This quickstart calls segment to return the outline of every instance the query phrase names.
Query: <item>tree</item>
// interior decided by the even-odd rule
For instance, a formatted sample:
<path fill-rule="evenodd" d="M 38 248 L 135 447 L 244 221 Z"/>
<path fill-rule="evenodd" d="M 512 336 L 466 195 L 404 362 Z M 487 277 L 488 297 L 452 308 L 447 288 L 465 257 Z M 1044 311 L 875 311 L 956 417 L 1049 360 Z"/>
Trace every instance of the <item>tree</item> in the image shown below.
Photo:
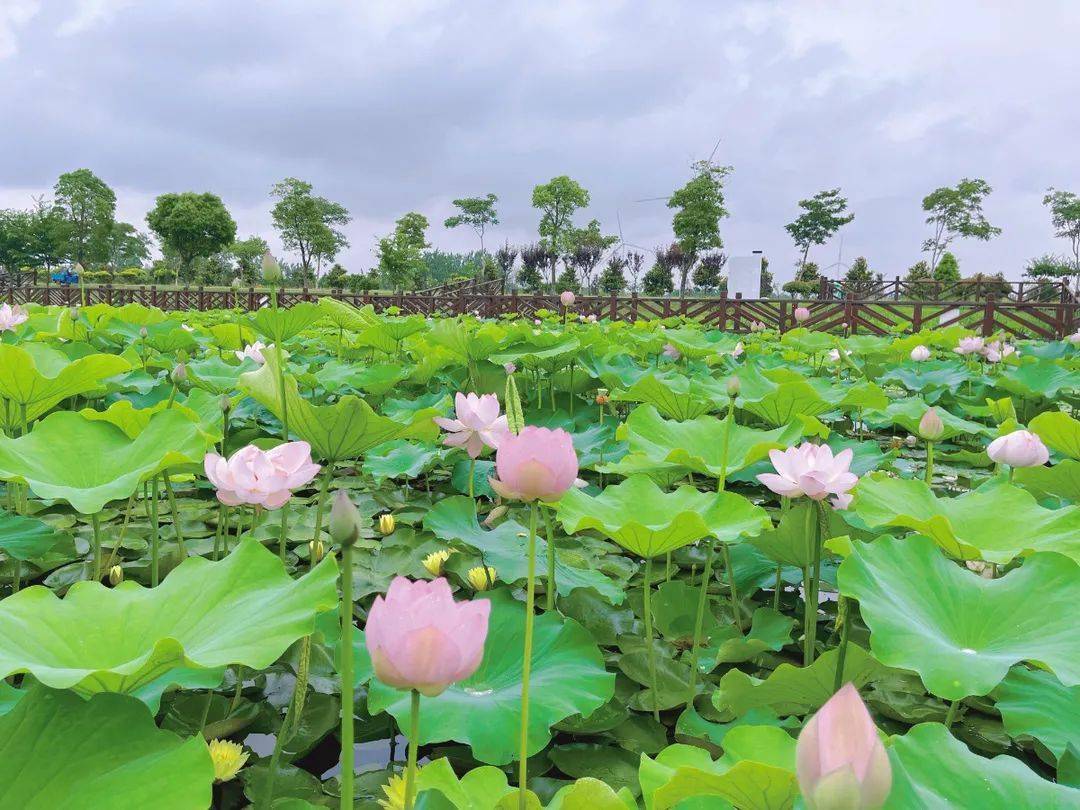
<path fill-rule="evenodd" d="M 426 217 L 416 212 L 409 212 L 396 221 L 394 234 L 379 240 L 376 251 L 379 273 L 388 285 L 396 291 L 415 287 L 427 269 L 421 252 L 429 246 L 426 240 L 426 231 L 429 224 Z"/>
<path fill-rule="evenodd" d="M 1071 192 L 1061 191 L 1050 188 L 1044 198 L 1042 203 L 1050 209 L 1052 225 L 1055 229 L 1055 235 L 1060 238 L 1065 238 L 1069 240 L 1073 256 L 1073 274 L 1076 287 L 1080 291 L 1080 196 Z"/>
<path fill-rule="evenodd" d="M 115 214 L 116 196 L 110 187 L 88 169 L 78 170 L 60 175 L 54 187 L 55 203 L 63 212 L 70 225 L 68 255 L 72 260 L 85 266 L 91 261 L 104 261 L 107 253 L 106 242 L 111 232 Z"/>
<path fill-rule="evenodd" d="M 545 266 L 548 259 L 549 251 L 541 245 L 530 245 L 522 248 L 520 252 L 522 262 L 522 266 L 517 279 L 518 285 L 528 292 L 537 292 L 542 288 L 544 283 L 541 268 Z"/>
<path fill-rule="evenodd" d="M 235 278 L 239 278 L 242 283 L 253 285 L 260 282 L 262 274 L 262 260 L 269 248 L 265 240 L 257 236 L 253 236 L 246 239 L 234 241 L 226 250 L 232 259 L 235 267 Z"/>
<path fill-rule="evenodd" d="M 1055 279 L 1072 276 L 1074 271 L 1074 267 L 1067 257 L 1047 253 L 1029 260 L 1025 268 L 1024 275 L 1034 278 L 1047 279 Z"/>
<path fill-rule="evenodd" d="M 904 278 L 908 288 L 908 295 L 919 298 L 932 298 L 933 287 L 931 283 L 933 276 L 926 261 L 921 260 L 909 268 Z"/>
<path fill-rule="evenodd" d="M 572 225 L 573 214 L 579 209 L 588 206 L 590 199 L 589 192 L 568 176 L 563 175 L 554 178 L 547 183 L 535 187 L 532 194 L 532 206 L 542 211 L 538 230 L 542 242 L 554 255 L 555 259 L 550 262 L 551 283 L 555 283 L 555 264 L 557 259 L 568 255 L 572 247 L 569 241 Z"/>
<path fill-rule="evenodd" d="M 970 237 L 985 241 L 1001 233 L 1001 229 L 993 226 L 986 219 L 982 211 L 983 199 L 993 191 L 985 180 L 964 178 L 954 187 L 940 187 L 922 199 L 922 209 L 929 214 L 925 222 L 933 227 L 933 235 L 923 243 L 922 250 L 930 252 L 929 270 L 933 273 L 942 254 L 956 237 Z"/>
<path fill-rule="evenodd" d="M 694 175 L 690 181 L 672 194 L 667 203 L 668 208 L 678 209 L 673 216 L 672 225 L 677 242 L 685 256 L 675 268 L 680 274 L 680 295 L 685 295 L 689 272 L 701 254 L 706 250 L 723 248 L 723 243 L 719 233 L 719 221 L 730 214 L 724 206 L 723 179 L 733 170 L 731 166 L 720 166 L 707 159 L 692 164 Z"/>
<path fill-rule="evenodd" d="M 759 290 L 759 296 L 762 298 L 768 298 L 774 296 L 774 275 L 768 270 L 769 264 L 767 257 L 762 257 L 761 264 L 761 278 Z"/>
<path fill-rule="evenodd" d="M 854 214 L 845 213 L 848 205 L 847 199 L 842 196 L 839 187 L 819 192 L 811 198 L 800 200 L 798 204 L 803 211 L 795 220 L 785 226 L 796 246 L 802 253 L 800 268 L 806 264 L 810 247 L 814 245 L 822 245 L 839 231 L 841 227 L 853 221 Z"/>
<path fill-rule="evenodd" d="M 558 276 L 555 285 L 555 290 L 560 293 L 564 291 L 570 291 L 576 293 L 581 293 L 581 287 L 573 265 L 568 263 L 563 270 Z"/>
<path fill-rule="evenodd" d="M 132 224 L 123 222 L 114 222 L 113 227 L 106 241 L 107 261 L 113 272 L 131 267 L 142 267 L 144 262 L 150 258 L 150 240 L 148 236 L 138 231 Z"/>
<path fill-rule="evenodd" d="M 179 260 L 176 281 L 182 272 L 185 278 L 190 278 L 192 264 L 197 257 L 208 257 L 229 245 L 236 239 L 236 224 L 219 197 L 210 193 L 185 192 L 164 194 L 157 198 L 155 206 L 146 216 L 148 225 L 161 241 L 165 252 L 175 254 Z"/>
<path fill-rule="evenodd" d="M 425 251 L 422 255 L 425 267 L 425 275 L 428 282 L 432 284 L 441 284 L 456 278 L 465 278 L 474 277 L 478 267 L 482 265 L 482 258 L 479 253 L 460 253 L 448 252 L 435 249 Z"/>
<path fill-rule="evenodd" d="M 64 260 L 71 240 L 71 226 L 65 217 L 62 209 L 53 203 L 46 202 L 44 196 L 34 197 L 34 208 L 30 211 L 27 223 L 27 250 L 34 264 L 45 267 L 49 272 Z"/>
<path fill-rule="evenodd" d="M 601 291 L 608 294 L 618 294 L 623 292 L 626 286 L 626 280 L 623 271 L 627 263 L 625 259 L 616 255 L 610 256 L 606 265 L 598 280 L 598 286 Z"/>
<path fill-rule="evenodd" d="M 630 290 L 635 293 L 638 289 L 638 280 L 644 265 L 644 256 L 641 252 L 631 251 L 626 254 L 626 264 L 627 272 L 630 278 Z"/>
<path fill-rule="evenodd" d="M 865 285 L 872 281 L 873 277 L 865 257 L 859 256 L 853 262 L 845 274 L 845 282 L 853 286 Z"/>
<path fill-rule="evenodd" d="M 507 243 L 497 250 L 495 256 L 495 261 L 502 278 L 504 282 L 510 278 L 518 252 L 517 248 L 513 248 Z"/>
<path fill-rule="evenodd" d="M 479 238 L 481 255 L 485 253 L 484 242 L 485 231 L 488 226 L 500 224 L 495 207 L 498 197 L 494 194 L 490 193 L 483 197 L 454 199 L 453 204 L 460 212 L 444 220 L 444 226 L 451 229 L 464 225 L 471 227 Z"/>
<path fill-rule="evenodd" d="M 717 292 L 722 288 L 726 288 L 725 280 L 722 276 L 722 271 L 727 259 L 726 255 L 720 252 L 703 255 L 693 273 L 692 279 L 695 286 L 707 292 Z"/>
<path fill-rule="evenodd" d="M 312 195 L 312 184 L 289 176 L 273 186 L 271 193 L 278 201 L 272 209 L 272 218 L 285 250 L 299 253 L 301 268 L 305 277 L 312 276 L 318 284 L 319 270 L 323 261 L 332 261 L 340 250 L 348 246 L 348 241 L 338 227 L 346 225 L 351 218 L 346 208 L 323 197 Z"/>
<path fill-rule="evenodd" d="M 937 265 L 932 272 L 932 276 L 935 281 L 946 283 L 954 283 L 959 281 L 961 277 L 959 269 L 958 261 L 952 252 L 944 252 Z"/>
<path fill-rule="evenodd" d="M 813 262 L 804 262 L 798 269 L 793 280 L 783 285 L 782 289 L 796 297 L 806 297 L 814 294 L 820 286 L 820 274 L 818 265 Z"/>
<path fill-rule="evenodd" d="M 657 297 L 669 294 L 675 289 L 672 274 L 673 268 L 671 260 L 673 256 L 678 256 L 673 249 L 678 250 L 677 244 L 673 245 L 667 248 L 661 247 L 657 248 L 655 260 L 652 266 L 642 279 L 643 292 L 647 295 Z"/>
<path fill-rule="evenodd" d="M 29 250 L 29 216 L 26 211 L 12 210 L 1 210 L 0 215 L 0 265 L 10 271 L 17 271 L 33 259 Z"/>
<path fill-rule="evenodd" d="M 604 236 L 601 232 L 598 220 L 594 219 L 584 228 L 573 228 L 569 237 L 570 252 L 567 258 L 567 265 L 573 267 L 578 277 L 587 288 L 591 286 L 593 272 L 601 260 L 605 251 L 620 240 L 615 236 Z"/>
<path fill-rule="evenodd" d="M 327 273 L 324 280 L 327 286 L 333 289 L 339 289 L 345 286 L 348 275 L 346 270 L 340 263 L 334 263 Z"/>

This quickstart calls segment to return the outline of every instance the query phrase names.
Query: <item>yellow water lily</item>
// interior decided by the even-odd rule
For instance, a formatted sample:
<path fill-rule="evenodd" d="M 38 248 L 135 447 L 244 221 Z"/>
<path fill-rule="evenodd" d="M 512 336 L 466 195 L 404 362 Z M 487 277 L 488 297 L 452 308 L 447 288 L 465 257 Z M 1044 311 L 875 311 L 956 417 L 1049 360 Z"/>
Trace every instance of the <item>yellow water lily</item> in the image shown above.
<path fill-rule="evenodd" d="M 380 799 L 378 803 L 385 810 L 404 810 L 406 797 L 406 781 L 401 775 L 395 774 L 389 780 L 382 788 L 385 795 L 385 799 Z"/>
<path fill-rule="evenodd" d="M 396 526 L 396 522 L 394 517 L 391 513 L 387 513 L 380 516 L 378 523 L 379 531 L 384 535 L 388 535 L 394 532 Z"/>
<path fill-rule="evenodd" d="M 209 742 L 208 746 L 213 764 L 215 782 L 227 782 L 234 778 L 247 761 L 250 753 L 244 751 L 241 745 L 231 741 L 214 739 Z"/>
<path fill-rule="evenodd" d="M 486 591 L 494 584 L 497 578 L 497 572 L 495 568 L 490 566 L 478 566 L 468 570 L 467 577 L 470 584 L 476 591 Z"/>
<path fill-rule="evenodd" d="M 453 550 L 445 549 L 430 553 L 423 559 L 422 563 L 426 570 L 433 576 L 437 577 L 441 575 L 445 564 Z"/>

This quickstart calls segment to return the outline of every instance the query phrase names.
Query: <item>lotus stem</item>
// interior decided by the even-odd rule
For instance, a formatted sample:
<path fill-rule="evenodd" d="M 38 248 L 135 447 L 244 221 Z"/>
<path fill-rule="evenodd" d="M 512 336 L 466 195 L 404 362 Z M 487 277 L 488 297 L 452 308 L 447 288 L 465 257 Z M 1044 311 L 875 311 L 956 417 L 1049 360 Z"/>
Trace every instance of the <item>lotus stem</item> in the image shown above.
<path fill-rule="evenodd" d="M 650 675 L 650 687 L 652 692 L 653 712 L 654 720 L 659 722 L 659 713 L 655 653 L 653 645 L 653 633 L 651 607 L 652 556 L 646 557 L 644 573 L 644 602 L 643 607 L 645 627 L 645 639 L 647 656 Z"/>
<path fill-rule="evenodd" d="M 474 491 L 474 482 L 476 459 L 470 456 L 468 486 L 468 496 L 473 503 L 474 515 L 477 511 L 476 507 Z"/>
<path fill-rule="evenodd" d="M 186 559 L 187 555 L 186 547 L 182 531 L 179 513 L 177 507 L 170 477 L 167 471 L 162 471 L 162 478 L 164 483 L 173 523 L 174 532 L 180 553 L 182 559 Z"/>
<path fill-rule="evenodd" d="M 549 510 L 542 508 L 545 524 L 547 547 L 547 560 L 546 603 L 546 610 L 550 611 L 554 609 L 556 593 L 556 552 Z"/>
<path fill-rule="evenodd" d="M 113 544 L 109 557 L 103 566 L 103 570 L 108 571 L 115 563 L 119 547 L 121 546 L 129 521 L 133 508 L 135 497 L 133 492 L 128 501 L 125 510 L 124 517 L 118 539 Z"/>
<path fill-rule="evenodd" d="M 834 693 L 839 691 L 844 681 L 843 676 L 848 642 L 849 628 L 851 619 L 849 604 L 845 597 L 841 595 L 838 599 L 838 610 L 837 621 L 840 627 L 840 638 L 833 689 Z"/>
<path fill-rule="evenodd" d="M 729 544 L 721 542 L 721 546 L 723 554 L 725 566 L 728 572 L 729 582 L 730 599 L 734 622 L 740 633 L 744 632 L 737 592 L 734 568 L 733 567 L 730 554 Z"/>
<path fill-rule="evenodd" d="M 287 397 L 285 384 L 286 380 L 285 362 L 281 346 L 280 336 L 275 342 L 275 351 L 278 368 L 278 378 L 280 393 L 280 400 L 282 431 L 282 437 L 283 441 L 288 442 L 289 438 L 289 426 L 287 404 Z"/>
<path fill-rule="evenodd" d="M 332 462 L 328 462 L 324 468 L 322 479 L 316 505 L 315 526 L 312 540 L 319 541 L 322 527 L 324 506 L 332 476 Z"/>
<path fill-rule="evenodd" d="M 944 724 L 947 729 L 951 729 L 951 727 L 956 718 L 960 704 L 962 699 L 956 699 L 951 702 L 944 720 Z"/>
<path fill-rule="evenodd" d="M 283 565 L 286 564 L 287 546 L 288 518 L 290 502 L 286 501 L 281 508 L 279 539 L 279 556 Z"/>
<path fill-rule="evenodd" d="M 293 692 L 287 711 L 275 740 L 275 744 L 270 761 L 262 807 L 270 808 L 272 804 L 274 785 L 282 751 L 286 743 L 291 739 L 300 720 L 306 699 L 306 693 L 309 676 L 311 637 L 306 635 L 302 641 L 299 664 Z"/>
<path fill-rule="evenodd" d="M 340 804 L 341 810 L 352 810 L 354 791 L 354 752 L 352 652 L 353 648 L 352 585 L 353 543 L 345 543 L 342 550 L 341 593 L 341 642 L 339 650 L 340 657 L 341 727 L 340 731 L 341 747 L 340 761 L 341 769 L 340 781 L 341 787 Z"/>
<path fill-rule="evenodd" d="M 150 514 L 151 542 L 151 586 L 156 587 L 160 580 L 160 534 L 158 520 L 158 501 L 159 493 L 157 476 L 153 476 L 151 487 Z"/>
<path fill-rule="evenodd" d="M 18 593 L 21 586 L 21 561 L 18 559 L 14 559 L 14 568 L 12 584 L 12 593 Z"/>
<path fill-rule="evenodd" d="M 776 575 L 773 598 L 773 609 L 779 613 L 780 608 L 780 599 L 782 588 L 782 565 L 778 563 L 776 569 Z"/>
<path fill-rule="evenodd" d="M 928 486 L 932 486 L 933 480 L 934 461 L 933 448 L 934 443 L 931 441 L 926 441 L 926 468 L 925 481 Z"/>
<path fill-rule="evenodd" d="M 411 702 L 409 742 L 406 775 L 405 810 L 412 810 L 415 802 L 417 786 L 417 762 L 419 731 L 420 703 L 420 692 L 414 689 L 411 692 Z"/>
<path fill-rule="evenodd" d="M 91 515 L 91 520 L 93 536 L 93 563 L 94 567 L 93 580 L 98 581 L 101 576 L 102 553 L 101 548 L 100 523 L 100 513 L 96 512 Z"/>
<path fill-rule="evenodd" d="M 699 650 L 702 642 L 703 619 L 707 602 L 707 591 L 712 574 L 712 570 L 715 551 L 715 543 L 712 538 L 707 538 L 707 552 L 701 582 L 693 636 L 692 640 L 690 685 L 687 708 L 691 708 L 696 694 L 696 682 L 698 671 Z"/>
<path fill-rule="evenodd" d="M 535 592 L 537 514 L 538 506 L 535 501 L 530 504 L 530 521 L 528 551 L 528 564 L 522 674 L 521 717 L 519 748 L 519 810 L 527 810 L 527 770 L 528 748 L 529 690 L 533 636 Z"/>

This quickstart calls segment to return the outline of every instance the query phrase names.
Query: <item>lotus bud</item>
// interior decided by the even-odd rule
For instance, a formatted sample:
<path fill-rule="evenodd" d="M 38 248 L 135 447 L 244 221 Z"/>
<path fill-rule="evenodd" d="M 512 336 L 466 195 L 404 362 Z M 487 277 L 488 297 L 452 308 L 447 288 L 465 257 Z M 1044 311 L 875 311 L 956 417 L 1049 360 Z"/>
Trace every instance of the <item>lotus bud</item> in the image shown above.
<path fill-rule="evenodd" d="M 114 587 L 120 584 L 124 579 L 124 572 L 122 567 L 118 564 L 111 566 L 108 576 L 110 585 Z"/>
<path fill-rule="evenodd" d="M 808 308 L 804 306 L 799 306 L 794 311 L 794 318 L 799 324 L 806 322 L 810 317 L 810 312 Z"/>
<path fill-rule="evenodd" d="M 726 390 L 729 397 L 734 398 L 738 396 L 741 388 L 741 382 L 738 376 L 732 376 L 727 379 L 726 386 Z"/>
<path fill-rule="evenodd" d="M 931 442 L 936 441 L 941 438 L 945 431 L 944 425 L 935 408 L 931 407 L 926 412 L 921 419 L 919 423 L 918 430 L 920 437 L 927 441 Z"/>
<path fill-rule="evenodd" d="M 467 577 L 469 582 L 473 589 L 479 592 L 488 590 L 495 582 L 497 578 L 497 572 L 495 568 L 490 566 L 478 566 L 468 570 Z"/>
<path fill-rule="evenodd" d="M 328 526 L 331 537 L 341 546 L 353 545 L 359 535 L 361 517 L 356 507 L 350 499 L 346 491 L 339 489 L 335 494 L 330 512 Z"/>
<path fill-rule="evenodd" d="M 240 770 L 247 762 L 249 755 L 240 744 L 231 741 L 215 739 L 209 742 L 208 746 L 213 766 L 215 782 L 227 782 L 234 778 Z"/>
<path fill-rule="evenodd" d="M 171 380 L 175 385 L 179 385 L 186 381 L 187 377 L 187 371 L 184 363 L 178 363 L 171 372 L 170 377 Z"/>
<path fill-rule="evenodd" d="M 904 444 L 910 448 L 914 448 L 917 444 L 917 439 L 914 435 L 910 435 L 904 438 Z"/>
<path fill-rule="evenodd" d="M 513 375 L 516 371 L 516 365 L 512 362 L 508 362 L 504 364 L 504 370 L 507 375 Z"/>
<path fill-rule="evenodd" d="M 276 284 L 280 282 L 282 278 L 282 273 L 280 265 L 268 249 L 262 257 L 262 265 L 263 277 L 266 282 L 270 284 Z"/>
<path fill-rule="evenodd" d="M 1049 452 L 1042 440 L 1037 434 L 1021 429 L 1000 437 L 991 442 L 986 451 L 991 460 L 997 463 L 1006 464 L 1012 467 L 1029 467 L 1045 465 L 1049 459 Z"/>
<path fill-rule="evenodd" d="M 576 297 L 574 291 L 566 290 L 560 293 L 560 302 L 565 307 L 571 307 L 575 303 Z"/>
<path fill-rule="evenodd" d="M 324 543 L 320 540 L 316 539 L 308 542 L 310 558 L 312 563 L 316 564 L 322 560 L 325 555 L 325 548 Z"/>
<path fill-rule="evenodd" d="M 69 318 L 73 321 L 77 320 L 79 316 L 78 307 L 74 306 L 70 306 L 68 310 L 68 314 Z"/>
<path fill-rule="evenodd" d="M 485 526 L 491 527 L 508 512 L 510 506 L 503 504 L 493 508 L 485 518 L 483 522 Z"/>
<path fill-rule="evenodd" d="M 428 555 L 423 559 L 422 563 L 424 567 L 432 576 L 437 577 L 441 576 L 445 564 L 452 552 L 446 548 L 432 553 Z"/>
<path fill-rule="evenodd" d="M 227 394 L 222 394 L 219 400 L 219 407 L 223 413 L 228 413 L 232 406 L 231 398 Z"/>
<path fill-rule="evenodd" d="M 148 336 L 148 329 L 144 326 L 139 329 L 139 337 L 145 340 Z"/>
<path fill-rule="evenodd" d="M 393 514 L 387 513 L 380 516 L 378 522 L 379 531 L 384 535 L 388 535 L 393 533 L 396 527 L 396 521 Z"/>
<path fill-rule="evenodd" d="M 602 406 L 608 404 L 609 400 L 609 390 L 605 388 L 598 388 L 595 400 L 597 404 Z"/>
<path fill-rule="evenodd" d="M 931 353 L 927 347 L 923 345 L 919 345 L 911 350 L 910 355 L 911 360 L 918 362 L 922 362 L 930 359 Z"/>

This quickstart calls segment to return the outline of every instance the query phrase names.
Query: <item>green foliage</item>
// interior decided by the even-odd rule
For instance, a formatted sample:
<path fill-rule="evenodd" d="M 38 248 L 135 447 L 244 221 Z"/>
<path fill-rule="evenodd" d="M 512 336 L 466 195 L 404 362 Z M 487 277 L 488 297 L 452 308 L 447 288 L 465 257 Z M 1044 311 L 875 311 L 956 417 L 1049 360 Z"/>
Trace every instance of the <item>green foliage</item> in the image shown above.
<path fill-rule="evenodd" d="M 681 188 L 676 190 L 668 200 L 667 207 L 677 210 L 673 216 L 672 225 L 676 240 L 690 260 L 680 267 L 680 294 L 685 294 L 688 273 L 696 258 L 706 250 L 723 248 L 723 243 L 719 231 L 719 221 L 728 215 L 723 194 L 723 181 L 732 170 L 732 166 L 721 166 L 709 160 L 701 160 L 691 165 L 695 175 Z"/>
<path fill-rule="evenodd" d="M 178 194 L 172 193 L 159 196 L 154 207 L 145 217 L 149 226 L 162 242 L 165 250 L 173 253 L 179 258 L 182 272 L 188 272 L 197 257 L 207 257 L 233 243 L 236 235 L 236 224 L 218 196 L 208 193 L 185 192 Z"/>
<path fill-rule="evenodd" d="M 487 226 L 499 224 L 498 216 L 495 206 L 498 199 L 495 194 L 489 193 L 483 197 L 454 199 L 452 204 L 458 209 L 458 213 L 444 220 L 444 227 L 452 229 L 466 224 L 475 231 L 480 241 L 480 251 L 484 253 L 484 237 Z"/>
<path fill-rule="evenodd" d="M 926 221 L 933 229 L 932 235 L 923 244 L 922 249 L 931 253 L 929 269 L 936 274 L 937 265 L 948 245 L 956 238 L 973 238 L 986 241 L 1001 233 L 1001 229 L 991 225 L 981 210 L 983 201 L 993 190 L 985 180 L 964 178 L 954 187 L 939 187 L 922 200 L 922 209 L 928 214 Z"/>
<path fill-rule="evenodd" d="M 53 190 L 56 205 L 63 213 L 68 225 L 67 232 L 69 240 L 66 254 L 73 261 L 85 265 L 89 262 L 104 261 L 107 255 L 106 242 L 112 230 L 116 204 L 116 196 L 112 189 L 88 169 L 79 169 L 59 176 Z"/>
<path fill-rule="evenodd" d="M 869 283 L 873 277 L 867 261 L 865 257 L 860 256 L 855 259 L 845 275 L 845 281 L 850 284 L 855 285 L 859 285 Z"/>
<path fill-rule="evenodd" d="M 572 249 L 571 235 L 573 231 L 573 215 L 577 210 L 588 206 L 590 201 L 590 193 L 577 182 L 564 174 L 553 178 L 547 183 L 536 186 L 532 193 L 532 206 L 542 212 L 538 229 L 542 244 L 550 250 L 558 257 L 566 256 Z M 555 283 L 555 270 L 552 262 L 551 269 L 551 282 Z"/>
<path fill-rule="evenodd" d="M 1050 210 L 1052 224 L 1058 237 L 1068 239 L 1073 255 L 1073 267 L 1072 274 L 1080 278 L 1080 197 L 1074 193 L 1050 188 L 1045 196 L 1043 202 Z"/>
<path fill-rule="evenodd" d="M 805 266 L 810 247 L 814 245 L 822 245 L 845 225 L 854 220 L 854 214 L 846 213 L 848 202 L 841 194 L 839 187 L 819 192 L 809 199 L 800 200 L 798 204 L 803 211 L 795 220 L 785 226 L 795 244 L 802 252 L 800 266 Z"/>
<path fill-rule="evenodd" d="M 379 240 L 377 248 L 378 270 L 387 285 L 396 290 L 412 289 L 418 285 L 424 277 L 425 267 L 422 251 L 429 246 L 426 240 L 427 218 L 416 212 L 409 212 L 396 221 L 394 234 Z"/>
<path fill-rule="evenodd" d="M 349 244 L 340 227 L 348 224 L 351 218 L 346 208 L 323 197 L 312 195 L 312 184 L 290 177 L 274 185 L 271 194 L 278 200 L 272 210 L 272 218 L 285 249 L 299 253 L 301 267 L 306 277 L 324 262 L 332 262 L 337 254 Z"/>
<path fill-rule="evenodd" d="M 656 260 L 652 266 L 642 279 L 642 289 L 645 295 L 658 297 L 670 294 L 675 289 L 670 265 L 658 254 Z"/>
<path fill-rule="evenodd" d="M 518 285 L 528 292 L 536 292 L 542 289 L 544 282 L 542 271 L 552 254 L 541 245 L 531 245 L 522 248 L 520 252 L 522 262 L 522 266 L 517 278 Z"/>
<path fill-rule="evenodd" d="M 261 260 L 270 247 L 262 237 L 253 236 L 243 240 L 234 241 L 227 249 L 228 253 L 235 263 L 235 277 L 239 278 L 245 284 L 253 285 L 261 282 Z M 230 279 L 222 278 L 220 283 L 227 283 Z"/>
<path fill-rule="evenodd" d="M 955 256 L 950 252 L 945 252 L 941 257 L 933 272 L 933 280 L 944 283 L 954 283 L 960 280 L 959 264 Z"/>
<path fill-rule="evenodd" d="M 722 271 L 727 259 L 726 255 L 722 253 L 711 253 L 701 257 L 691 279 L 696 287 L 710 293 L 719 291 L 727 285 L 722 275 Z"/>
<path fill-rule="evenodd" d="M 598 281 L 598 287 L 601 292 L 609 294 L 621 294 L 626 288 L 626 281 L 623 270 L 626 266 L 626 259 L 613 254 L 609 259 Z"/>

